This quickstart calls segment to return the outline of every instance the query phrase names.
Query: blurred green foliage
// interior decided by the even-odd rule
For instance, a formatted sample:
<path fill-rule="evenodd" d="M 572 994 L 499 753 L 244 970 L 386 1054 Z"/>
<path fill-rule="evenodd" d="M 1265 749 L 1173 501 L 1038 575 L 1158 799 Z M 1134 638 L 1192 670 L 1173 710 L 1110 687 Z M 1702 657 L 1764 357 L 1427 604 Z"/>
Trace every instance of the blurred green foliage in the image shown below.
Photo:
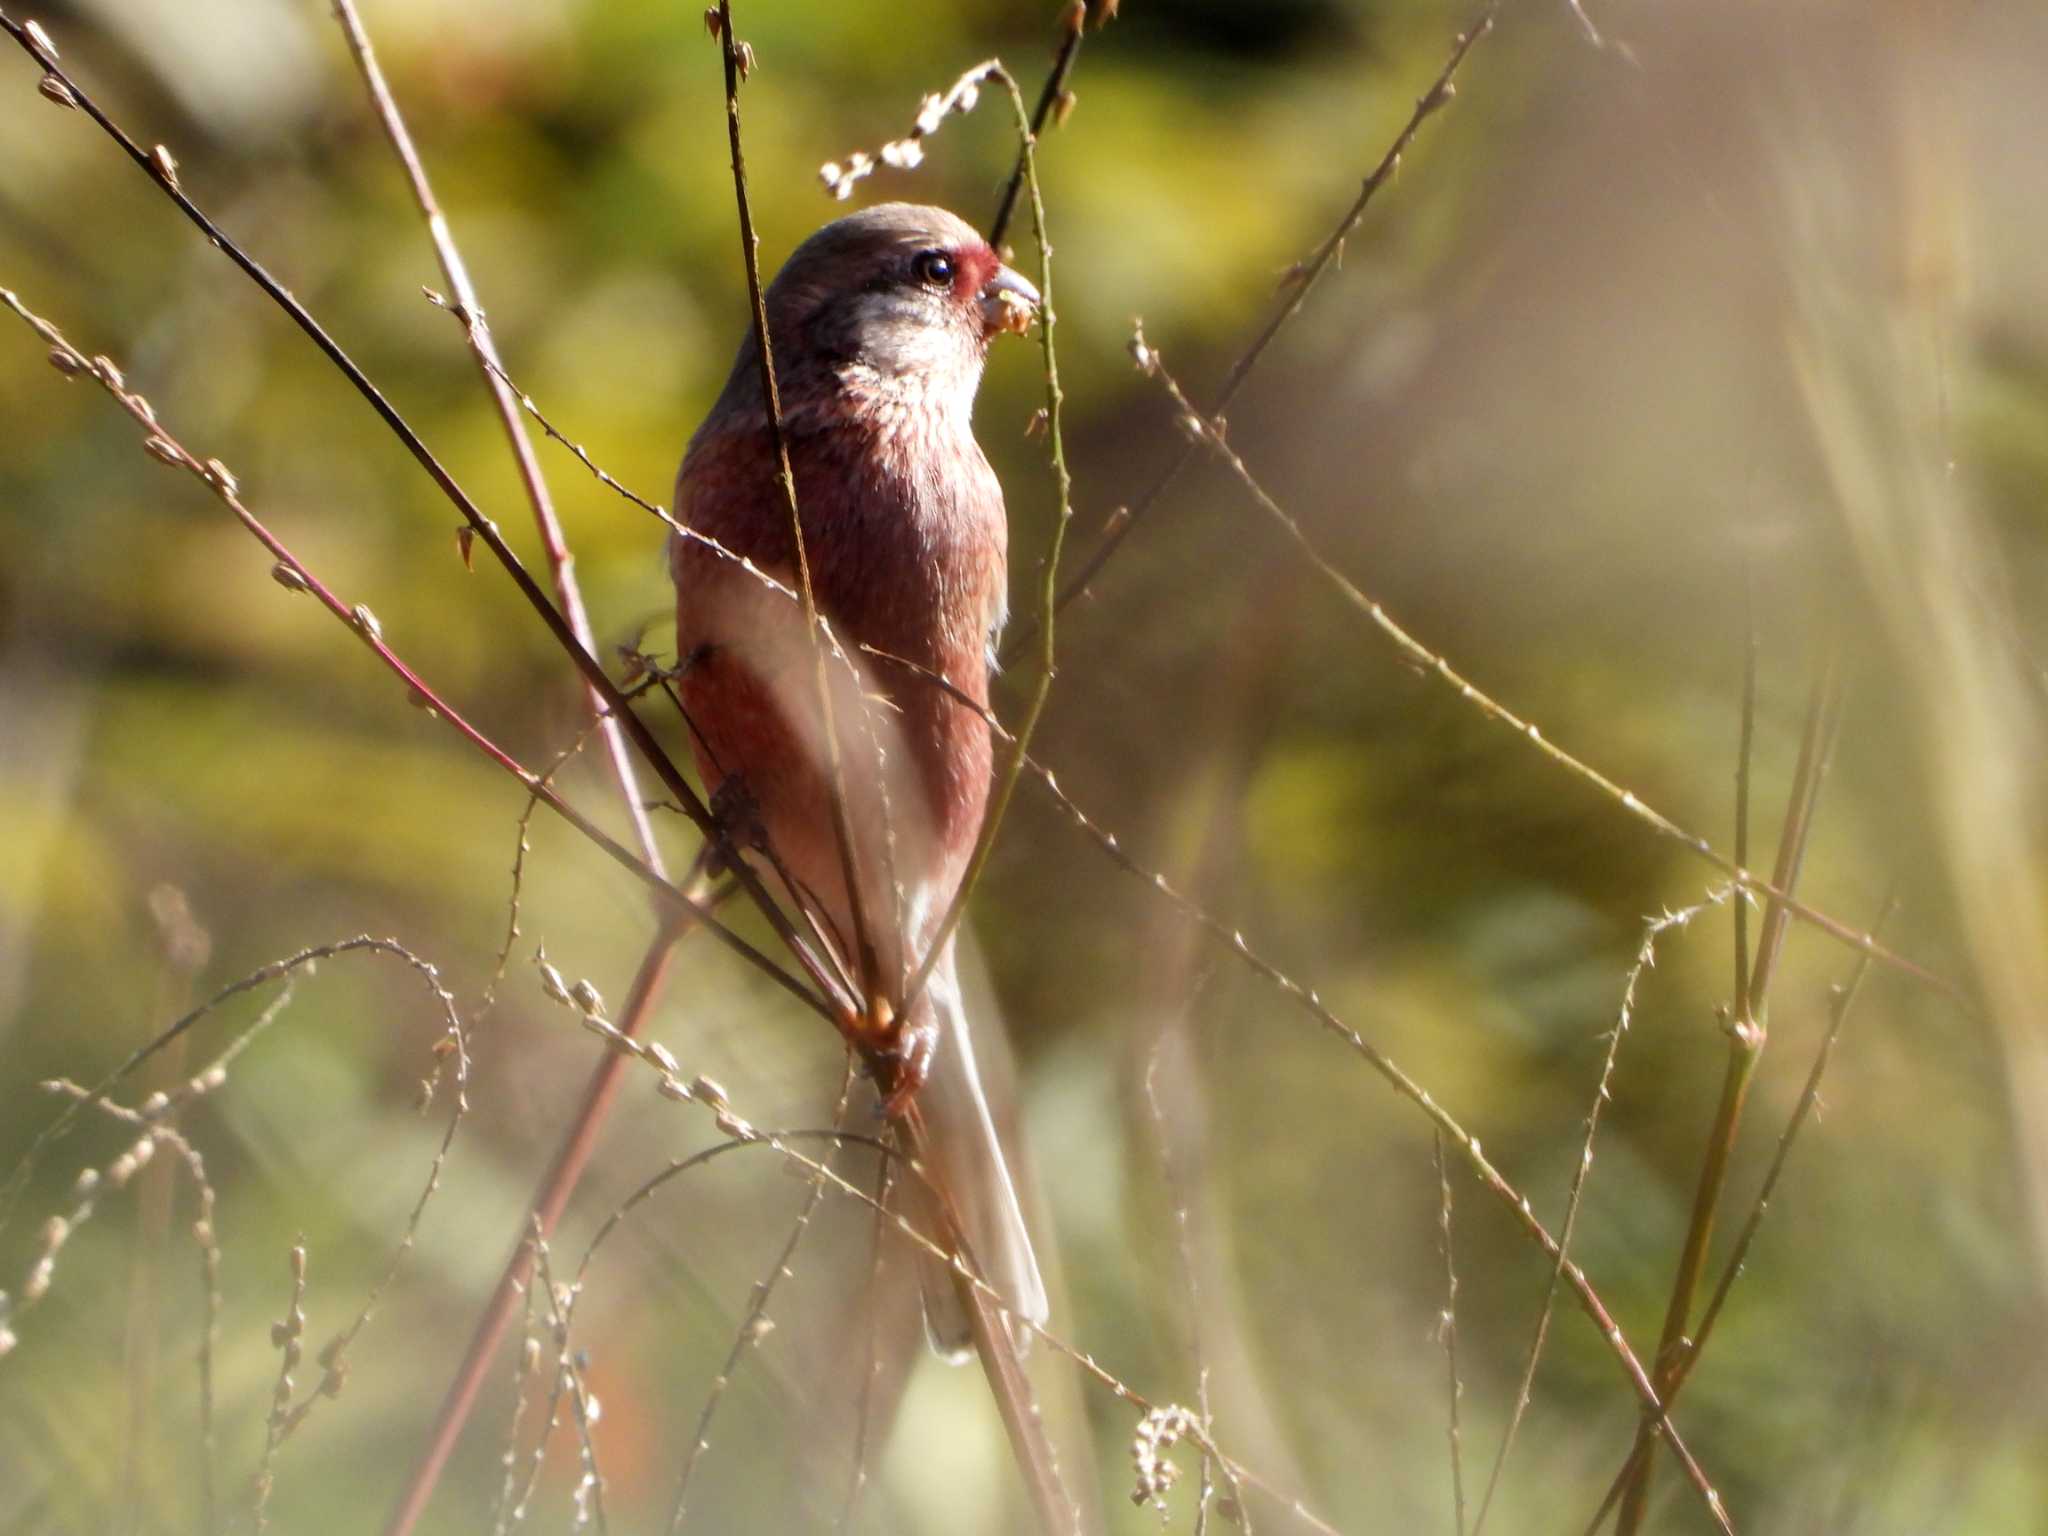
<path fill-rule="evenodd" d="M 1887 937 L 1974 1002 L 1880 971 L 1678 1421 L 1745 1531 L 2031 1532 L 2048 1506 L 2041 1025 L 2048 180 L 2031 119 L 2048 30 L 2018 3 L 1925 17 L 1884 4 L 1847 36 L 1828 6 L 1721 16 L 1621 5 L 1592 18 L 1615 36 L 1595 49 L 1564 6 L 1514 5 L 1231 413 L 1231 438 L 1321 549 L 1402 621 L 1512 708 L 1717 847 L 1729 849 L 1747 585 L 1761 656 L 1753 861 L 1766 868 L 1821 656 L 1839 646 L 1848 718 L 1801 889 L 1853 925 L 1902 893 Z M 13 1167 L 56 1103 L 37 1084 L 91 1080 L 207 994 L 268 959 L 358 931 L 417 949 L 470 1008 L 490 979 L 504 930 L 522 794 L 436 723 L 86 382 L 60 379 L 25 330 L 0 328 L 0 1162 Z M 1448 1105 L 1555 1230 L 1624 976 L 1647 914 L 1699 900 L 1715 876 L 1677 845 L 1561 773 L 1417 672 L 1293 554 L 1223 474 L 1198 466 L 1181 480 L 1059 629 L 1063 661 L 1041 756 L 1147 866 L 1166 870 Z M 1193 1333 L 1213 1370 L 1215 1433 L 1283 1493 L 1351 1532 L 1451 1528 L 1436 1188 L 1426 1121 L 1280 995 L 1102 857 L 1027 788 L 973 918 L 1019 1056 L 1027 1138 L 1065 1282 L 1056 1329 L 1154 1401 L 1194 1401 L 1178 1188 L 1201 1275 Z M 745 321 L 716 59 L 696 9 L 569 0 L 371 3 L 366 15 L 514 377 L 622 482 L 663 500 L 689 429 L 714 397 Z M 1130 1 L 1090 35 L 1073 119 L 1043 145 L 1081 551 L 1179 450 L 1170 409 L 1124 354 L 1134 315 L 1199 398 L 1268 310 L 1440 67 L 1464 8 L 1393 0 Z M 542 763 L 576 736 L 581 694 L 515 590 L 483 562 L 466 572 L 453 512 L 331 369 L 24 60 L 0 59 L 0 279 L 89 353 L 107 351 L 162 417 L 405 656 L 510 751 Z M 175 149 L 185 187 L 332 328 L 531 563 L 540 556 L 504 446 L 454 322 L 419 297 L 444 283 L 325 6 L 82 0 L 44 14 L 68 65 L 144 143 Z M 351 1315 L 405 1230 L 451 1088 L 414 1114 L 438 1023 L 417 982 L 396 967 L 338 959 L 186 1121 L 222 1197 L 218 1464 L 224 1507 L 245 1507 L 278 1362 L 286 1251 L 308 1250 L 316 1348 Z M 621 995 L 649 932 L 620 871 L 544 815 L 532 824 L 519 938 L 478 1033 L 469 1118 L 401 1276 L 354 1350 L 350 1387 L 279 1454 L 279 1529 L 360 1531 L 382 1519 L 597 1047 L 539 993 L 528 957 Z M 20 1307 L 42 1220 L 124 1133 L 84 1122 L 43 1159 L 0 1243 L 20 1344 L 0 1363 L 0 1528 L 27 1532 L 193 1529 L 198 1335 L 188 1191 L 114 1198 L 68 1243 L 47 1302 Z M 598 1433 L 615 1529 L 659 1529 L 694 1417 L 804 1188 L 761 1159 L 728 1158 L 649 1207 L 593 1269 L 577 1338 L 606 1409 Z M 997 53 L 1035 89 L 1057 6 L 794 3 L 739 8 L 761 67 L 743 97 L 763 257 L 769 266 L 831 212 L 815 168 L 904 131 L 922 94 Z M 1725 1057 L 1725 908 L 1664 939 L 1625 1041 L 1574 1251 L 1642 1354 L 1662 1318 Z M 867 1218 L 833 1200 L 724 1407 L 692 1500 L 703 1529 L 828 1527 L 850 1475 L 853 1426 L 825 1417 L 818 1362 L 860 1347 Z M 713 946 L 687 949 L 656 1033 L 761 1124 L 829 1118 L 834 1043 Z M 1494 1529 L 1571 1528 L 1583 1522 L 1626 1449 L 1636 1408 L 1605 1342 L 1562 1302 Z M 920 1365 L 877 1467 L 863 1529 L 1024 1528 L 1002 1442 L 977 1375 Z M 1464 1484 L 1475 1501 L 1511 1402 L 1549 1267 L 1455 1165 Z M 667 649 L 661 530 L 562 455 L 543 451 L 601 643 Z M 1796 928 L 1736 1161 L 1716 1263 L 1758 1183 L 1851 957 Z M 1032 590 L 1051 503 L 1031 348 L 996 355 L 977 415 L 1008 492 L 1018 612 Z M 712 1134 L 638 1083 L 576 1205 L 556 1262 L 572 1263 L 616 1200 Z M 985 219 L 1014 145 L 1000 101 L 949 123 L 915 175 L 882 172 L 862 196 L 925 198 Z M 475 1530 L 501 1475 L 512 1366 L 497 1373 L 429 1524 Z M 1113 1529 L 1154 1529 L 1126 1503 L 1127 1406 L 1087 1388 L 1084 1459 Z M 174 886 L 208 937 L 197 968 L 180 968 L 150 913 Z M 574 1438 L 558 1436 L 531 1519 L 566 1519 Z M 566 771 L 567 791 L 620 827 L 596 753 Z M 1656 1529 L 1708 1529 L 1667 1463 Z M 195 1030 L 181 1070 L 196 1069 L 256 1003 Z M 1192 1161 L 1169 1179 L 1145 1083 Z"/>

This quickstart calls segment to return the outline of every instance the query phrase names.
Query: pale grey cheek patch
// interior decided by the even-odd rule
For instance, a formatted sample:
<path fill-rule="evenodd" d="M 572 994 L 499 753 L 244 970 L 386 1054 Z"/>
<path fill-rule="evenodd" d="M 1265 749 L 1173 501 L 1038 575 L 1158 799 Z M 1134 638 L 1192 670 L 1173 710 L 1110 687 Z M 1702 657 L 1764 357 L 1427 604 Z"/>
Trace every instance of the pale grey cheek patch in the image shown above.
<path fill-rule="evenodd" d="M 957 370 L 970 348 L 942 308 L 928 294 L 894 289 L 864 295 L 854 308 L 848 341 L 853 354 L 881 372 L 894 375 Z"/>

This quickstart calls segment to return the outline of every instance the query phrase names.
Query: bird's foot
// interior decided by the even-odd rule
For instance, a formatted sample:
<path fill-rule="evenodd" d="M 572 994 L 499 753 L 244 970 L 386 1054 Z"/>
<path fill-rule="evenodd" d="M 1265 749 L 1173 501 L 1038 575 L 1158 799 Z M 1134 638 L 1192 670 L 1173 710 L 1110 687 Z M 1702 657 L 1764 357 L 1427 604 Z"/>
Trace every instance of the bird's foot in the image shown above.
<path fill-rule="evenodd" d="M 894 1039 L 876 1051 L 872 1059 L 883 1098 L 881 1109 L 885 1118 L 894 1119 L 906 1111 L 929 1076 L 938 1041 L 938 1030 L 933 1022 L 907 1025 L 897 1030 Z"/>
<path fill-rule="evenodd" d="M 723 870 L 736 870 L 742 854 L 749 851 L 766 851 L 767 837 L 757 801 L 741 775 L 729 772 L 721 781 L 711 796 L 710 809 L 713 831 L 719 847 L 718 862 Z"/>

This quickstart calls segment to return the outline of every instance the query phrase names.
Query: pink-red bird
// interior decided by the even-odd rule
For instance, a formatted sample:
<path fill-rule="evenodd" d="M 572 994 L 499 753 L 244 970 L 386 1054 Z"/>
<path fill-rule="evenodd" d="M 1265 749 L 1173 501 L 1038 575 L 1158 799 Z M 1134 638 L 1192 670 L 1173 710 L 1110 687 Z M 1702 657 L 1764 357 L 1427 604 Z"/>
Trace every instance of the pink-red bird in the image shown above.
<path fill-rule="evenodd" d="M 900 999 L 961 881 L 983 819 L 993 763 L 986 721 L 924 674 L 938 674 L 974 704 L 986 705 L 992 643 L 1006 612 L 1006 523 L 1002 490 L 971 431 L 972 407 L 990 341 L 1039 297 L 965 222 L 938 208 L 889 203 L 829 223 L 797 247 L 766 293 L 771 349 L 815 601 L 840 650 L 827 660 L 856 877 L 850 887 L 832 813 L 832 785 L 812 644 L 799 603 L 796 545 L 777 475 L 755 339 L 745 339 L 721 395 L 688 446 L 675 494 L 678 521 L 735 555 L 747 556 L 780 590 L 699 539 L 671 538 L 682 696 L 706 787 L 757 825 L 765 845 L 756 862 L 796 909 L 809 911 L 850 976 L 859 976 L 855 900 L 880 973 L 874 988 Z M 915 1056 L 929 1050 L 928 1079 L 918 1094 L 937 1179 L 952 1201 L 974 1257 L 1014 1311 L 1043 1323 L 1046 1295 L 979 1075 L 950 943 L 907 1022 Z M 953 1353 L 970 1343 L 959 1299 L 941 1272 L 926 1277 L 926 1313 L 935 1343 Z"/>

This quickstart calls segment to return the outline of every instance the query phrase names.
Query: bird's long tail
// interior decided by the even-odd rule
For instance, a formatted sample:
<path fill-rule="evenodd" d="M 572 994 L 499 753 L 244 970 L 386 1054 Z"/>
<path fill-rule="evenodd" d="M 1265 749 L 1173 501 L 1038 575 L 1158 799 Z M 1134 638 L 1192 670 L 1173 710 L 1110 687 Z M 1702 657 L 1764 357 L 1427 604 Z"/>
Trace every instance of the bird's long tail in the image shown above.
<path fill-rule="evenodd" d="M 977 1066 L 951 946 L 930 977 L 927 993 L 939 1031 L 929 1078 L 917 1096 L 926 1126 L 930 1172 L 952 1201 L 974 1266 L 995 1289 L 1012 1313 L 1042 1326 L 1049 1314 L 1046 1294 L 1019 1200 Z M 947 1265 L 926 1253 L 920 1264 L 928 1335 L 934 1348 L 949 1359 L 963 1359 L 974 1349 L 968 1311 L 956 1277 Z M 912 1179 L 913 1195 L 906 1206 L 919 1230 L 942 1239 L 945 1228 L 929 1191 Z M 1012 1325 L 1021 1346 L 1030 1331 Z"/>

